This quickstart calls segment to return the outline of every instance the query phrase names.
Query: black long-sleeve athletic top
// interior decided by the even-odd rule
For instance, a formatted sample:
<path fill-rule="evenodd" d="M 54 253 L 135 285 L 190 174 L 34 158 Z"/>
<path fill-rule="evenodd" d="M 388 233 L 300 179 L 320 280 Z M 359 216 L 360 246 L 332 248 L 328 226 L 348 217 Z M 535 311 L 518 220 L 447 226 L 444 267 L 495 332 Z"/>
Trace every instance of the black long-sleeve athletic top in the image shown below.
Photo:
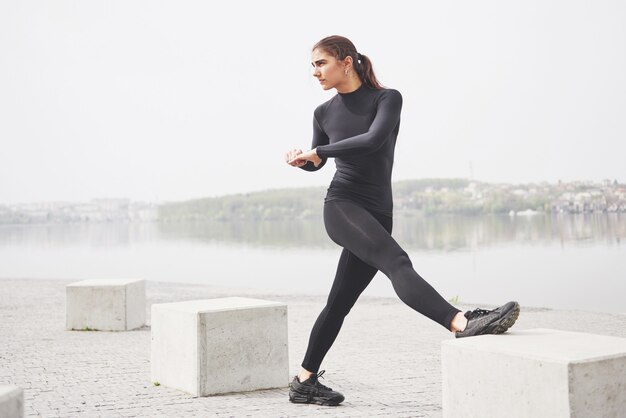
<path fill-rule="evenodd" d="M 314 112 L 312 149 L 316 148 L 316 152 L 322 161 L 317 168 L 311 161 L 300 167 L 307 171 L 316 171 L 323 167 L 330 156 L 335 158 L 336 172 L 327 191 L 325 201 L 336 200 L 350 200 L 360 204 L 370 210 L 392 216 L 393 208 L 391 181 L 395 144 L 399 130 L 402 99 L 400 92 L 394 89 L 373 89 L 363 84 L 356 90 L 349 93 L 339 93 L 317 107 Z"/>

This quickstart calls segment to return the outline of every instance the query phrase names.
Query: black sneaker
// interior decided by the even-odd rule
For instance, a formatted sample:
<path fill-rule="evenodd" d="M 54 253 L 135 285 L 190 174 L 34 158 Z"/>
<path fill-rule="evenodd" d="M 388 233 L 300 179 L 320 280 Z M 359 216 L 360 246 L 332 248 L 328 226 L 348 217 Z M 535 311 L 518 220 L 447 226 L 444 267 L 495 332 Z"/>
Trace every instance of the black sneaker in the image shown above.
<path fill-rule="evenodd" d="M 479 308 L 472 311 L 467 311 L 464 315 L 468 320 L 466 328 L 462 331 L 455 331 L 455 337 L 459 338 L 487 334 L 500 334 L 506 332 L 515 322 L 519 316 L 520 308 L 519 304 L 515 301 L 511 301 L 502 306 L 492 310 L 487 310 Z"/>
<path fill-rule="evenodd" d="M 324 374 L 325 370 L 323 370 L 318 373 L 312 375 L 301 383 L 297 374 L 289 385 L 290 389 L 289 394 L 289 400 L 294 403 L 313 403 L 321 405 L 336 406 L 344 400 L 344 396 L 340 393 L 320 383 L 318 379 L 320 377 Z"/>

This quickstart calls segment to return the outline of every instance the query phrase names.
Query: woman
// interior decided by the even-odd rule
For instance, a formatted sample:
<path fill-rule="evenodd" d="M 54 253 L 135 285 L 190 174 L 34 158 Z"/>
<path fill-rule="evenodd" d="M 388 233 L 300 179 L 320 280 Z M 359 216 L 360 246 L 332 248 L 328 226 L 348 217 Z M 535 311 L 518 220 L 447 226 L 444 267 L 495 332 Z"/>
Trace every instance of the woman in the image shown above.
<path fill-rule="evenodd" d="M 402 96 L 397 90 L 382 87 L 376 78 L 369 58 L 358 52 L 351 41 L 342 36 L 330 36 L 319 41 L 312 49 L 313 74 L 325 90 L 336 88 L 337 94 L 314 110 L 312 149 L 306 152 L 296 149 L 286 152 L 285 159 L 289 165 L 314 172 L 324 166 L 328 158 L 335 158 L 336 172 L 328 190 L 324 203 L 323 217 L 327 233 L 334 242 L 343 247 L 336 274 L 326 305 L 314 324 L 300 373 L 291 381 L 289 398 L 292 402 L 337 405 L 345 399 L 343 395 L 320 383 L 318 379 L 325 371 L 318 372 L 321 362 L 337 336 L 345 317 L 379 269 L 391 280 L 394 289 L 404 303 L 454 333 L 457 338 L 475 335 L 504 333 L 513 324 L 519 315 L 519 305 L 512 301 L 494 310 L 477 309 L 464 313 L 450 304 L 414 270 L 407 254 L 392 237 L 392 199 L 391 178 L 395 143 L 399 131 Z"/>

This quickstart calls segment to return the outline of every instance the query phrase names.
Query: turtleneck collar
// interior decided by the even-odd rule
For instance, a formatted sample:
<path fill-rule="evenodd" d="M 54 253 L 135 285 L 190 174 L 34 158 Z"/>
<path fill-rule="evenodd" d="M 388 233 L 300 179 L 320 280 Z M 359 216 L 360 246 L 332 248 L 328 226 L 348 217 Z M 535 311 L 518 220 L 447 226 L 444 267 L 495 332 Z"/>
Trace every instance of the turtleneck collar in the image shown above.
<path fill-rule="evenodd" d="M 345 93 L 343 93 L 337 92 L 337 94 L 344 98 L 349 97 L 357 96 L 360 93 L 366 90 L 366 85 L 363 81 L 360 86 L 355 90 L 351 92 Z"/>

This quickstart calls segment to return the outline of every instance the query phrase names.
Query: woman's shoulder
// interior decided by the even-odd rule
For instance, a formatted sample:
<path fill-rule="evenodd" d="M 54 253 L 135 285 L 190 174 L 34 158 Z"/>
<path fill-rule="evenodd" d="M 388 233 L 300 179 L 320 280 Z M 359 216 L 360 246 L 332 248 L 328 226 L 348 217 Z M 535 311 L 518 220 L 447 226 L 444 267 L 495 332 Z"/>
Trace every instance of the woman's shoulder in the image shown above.
<path fill-rule="evenodd" d="M 402 95 L 399 90 L 392 88 L 384 87 L 379 90 L 379 94 L 383 96 L 396 97 L 401 99 Z"/>
<path fill-rule="evenodd" d="M 314 115 L 318 118 L 320 118 L 325 112 L 328 107 L 335 99 L 336 95 L 322 103 L 317 106 L 314 111 Z"/>
<path fill-rule="evenodd" d="M 401 107 L 403 99 L 402 95 L 399 90 L 392 88 L 387 88 L 385 87 L 377 90 L 377 99 L 376 101 L 379 106 L 382 103 L 398 103 Z"/>

